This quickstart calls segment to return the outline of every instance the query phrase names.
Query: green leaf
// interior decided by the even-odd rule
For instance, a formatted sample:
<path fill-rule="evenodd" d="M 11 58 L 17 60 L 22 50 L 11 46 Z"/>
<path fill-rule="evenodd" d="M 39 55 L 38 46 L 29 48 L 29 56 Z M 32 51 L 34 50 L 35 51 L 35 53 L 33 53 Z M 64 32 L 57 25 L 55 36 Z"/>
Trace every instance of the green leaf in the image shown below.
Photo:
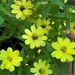
<path fill-rule="evenodd" d="M 24 75 L 33 75 L 30 71 L 30 66 L 27 66 L 27 68 L 26 66 L 24 70 L 26 74 Z"/>
<path fill-rule="evenodd" d="M 0 12 L 6 13 L 5 12 L 5 10 L 1 4 L 0 5 Z"/>
<path fill-rule="evenodd" d="M 58 14 L 59 10 L 59 6 L 55 5 L 51 5 L 51 10 L 50 11 L 52 15 L 57 14 Z"/>
<path fill-rule="evenodd" d="M 19 43 L 22 47 L 23 49 L 24 47 L 25 51 L 29 50 L 30 49 L 29 45 L 27 45 L 24 43 Z"/>
<path fill-rule="evenodd" d="M 60 13 L 60 14 L 53 15 L 53 18 L 56 19 L 66 19 L 67 18 L 65 14 Z"/>
<path fill-rule="evenodd" d="M 65 4 L 59 0 L 50 0 L 51 3 L 62 7 L 64 8 L 65 6 Z"/>
<path fill-rule="evenodd" d="M 41 54 L 43 55 L 38 55 L 35 60 L 36 61 L 40 59 L 45 60 L 46 60 L 50 57 L 46 55 Z"/>
<path fill-rule="evenodd" d="M 42 46 L 41 51 L 47 56 L 51 55 L 50 54 L 48 50 L 44 47 L 44 49 Z"/>
<path fill-rule="evenodd" d="M 69 29 L 70 25 L 70 18 L 66 19 L 66 29 Z"/>
<path fill-rule="evenodd" d="M 21 64 L 18 68 L 18 75 L 21 75 L 22 74 L 22 70 L 23 66 Z M 23 63 L 22 62 L 22 64 L 23 64 Z"/>
<path fill-rule="evenodd" d="M 55 30 L 51 30 L 48 34 L 49 37 L 53 37 L 57 35 L 59 33 Z"/>
<path fill-rule="evenodd" d="M 20 51 L 20 56 L 24 57 L 22 58 L 24 59 L 26 54 L 25 53 L 24 49 L 22 47 L 21 53 Z"/>
<path fill-rule="evenodd" d="M 47 50 L 50 52 L 52 52 L 53 48 L 52 49 L 51 43 L 47 42 Z"/>
<path fill-rule="evenodd" d="M 0 69 L 0 75 L 6 75 L 6 72 Z"/>
<path fill-rule="evenodd" d="M 0 19 L 0 25 L 3 25 L 1 24 L 5 21 L 4 20 L 1 16 Z"/>
<path fill-rule="evenodd" d="M 42 19 L 45 18 L 50 10 L 50 6 L 48 4 L 44 4 L 44 6 L 43 4 L 41 8 L 42 10 Z"/>

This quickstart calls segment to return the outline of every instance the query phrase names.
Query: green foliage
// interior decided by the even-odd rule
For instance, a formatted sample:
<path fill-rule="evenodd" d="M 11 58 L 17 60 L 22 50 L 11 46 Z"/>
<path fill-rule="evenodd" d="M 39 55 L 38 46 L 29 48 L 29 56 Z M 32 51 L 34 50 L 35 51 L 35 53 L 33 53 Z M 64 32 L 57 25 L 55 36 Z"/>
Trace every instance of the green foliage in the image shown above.
<path fill-rule="evenodd" d="M 66 37 L 66 33 L 65 35 L 64 31 L 69 29 L 70 25 L 70 21 L 71 22 L 75 21 L 75 13 L 73 12 L 72 11 L 75 11 L 75 7 L 68 4 L 67 3 L 64 3 L 64 0 L 31 0 L 34 5 L 33 9 L 33 13 L 32 16 L 29 17 L 24 20 L 18 19 L 17 20 L 16 15 L 12 14 L 11 12 L 12 8 L 11 10 L 11 4 L 15 3 L 14 2 L 14 0 L 0 0 L 0 50 L 8 48 L 10 45 L 15 51 L 16 49 L 20 51 L 20 56 L 24 57 L 23 58 L 23 61 L 22 61 L 20 66 L 16 68 L 14 72 L 10 72 L 7 70 L 1 70 L 0 68 L 0 75 L 33 75 L 30 71 L 30 69 L 35 61 L 38 61 L 38 59 L 47 60 L 47 63 L 51 64 L 51 69 L 53 70 L 53 74 L 51 75 L 57 75 L 59 74 L 57 70 L 58 65 L 60 70 L 61 75 L 64 75 L 65 73 L 65 69 L 66 69 L 65 65 L 67 64 L 62 63 L 58 60 L 55 59 L 51 57 L 51 52 L 53 51 L 52 44 L 53 41 L 57 41 L 57 37 L 59 37 L 59 36 L 63 38 Z M 39 18 L 43 19 L 46 18 L 50 20 L 50 25 L 52 28 L 53 29 L 49 31 L 46 35 L 48 38 L 47 42 L 46 40 L 46 45 L 47 46 L 33 49 L 30 48 L 30 46 L 25 44 L 25 41 L 26 40 L 22 39 L 22 34 L 24 34 L 24 30 L 27 28 L 28 29 L 32 28 L 31 27 L 34 23 L 37 24 L 33 21 L 30 20 L 35 20 L 35 21 Z M 71 8 L 73 10 L 71 11 L 70 11 Z M 38 16 L 41 15 L 42 15 L 42 17 Z M 37 51 L 41 50 L 40 51 L 40 52 Z M 4 2 L 5 1 L 7 2 Z M 65 1 L 66 2 L 66 0 Z"/>

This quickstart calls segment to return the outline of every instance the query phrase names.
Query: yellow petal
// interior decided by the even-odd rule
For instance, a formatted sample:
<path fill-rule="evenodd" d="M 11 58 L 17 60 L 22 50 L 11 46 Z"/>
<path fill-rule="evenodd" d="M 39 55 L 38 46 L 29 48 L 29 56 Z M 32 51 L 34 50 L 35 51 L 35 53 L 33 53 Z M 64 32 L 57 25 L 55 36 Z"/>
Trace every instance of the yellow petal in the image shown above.
<path fill-rule="evenodd" d="M 25 41 L 26 44 L 30 44 L 34 41 L 31 39 L 32 38 L 28 39 Z"/>
<path fill-rule="evenodd" d="M 22 57 L 16 57 L 16 58 L 14 57 L 13 60 L 11 62 L 12 64 L 16 66 L 20 66 L 20 62 L 23 61 L 23 58 Z M 15 59 L 14 58 L 15 58 Z"/>
<path fill-rule="evenodd" d="M 13 60 L 12 63 L 14 66 L 20 66 L 20 62 L 16 60 Z"/>
<path fill-rule="evenodd" d="M 41 26 L 42 22 L 41 19 L 38 19 L 37 21 L 37 25 L 40 26 Z"/>
<path fill-rule="evenodd" d="M 56 58 L 59 59 L 61 58 L 64 53 L 62 51 L 58 51 L 56 54 Z"/>
<path fill-rule="evenodd" d="M 25 33 L 30 36 L 32 36 L 32 34 L 30 30 L 26 29 L 25 28 Z"/>
<path fill-rule="evenodd" d="M 64 40 L 64 44 L 68 45 L 70 42 L 71 41 L 67 38 L 65 39 Z"/>
<path fill-rule="evenodd" d="M 68 54 L 66 54 L 66 58 L 70 61 L 73 61 L 73 56 Z"/>
<path fill-rule="evenodd" d="M 41 67 L 45 67 L 46 65 L 46 61 L 43 61 Z"/>
<path fill-rule="evenodd" d="M 71 49 L 75 48 L 75 42 L 72 42 L 67 46 Z"/>
<path fill-rule="evenodd" d="M 11 56 L 13 52 L 12 48 L 10 47 L 8 47 L 7 50 L 7 55 L 10 55 Z"/>
<path fill-rule="evenodd" d="M 39 70 L 39 68 L 40 68 L 38 63 L 36 62 L 33 63 L 33 64 L 35 68 Z"/>
<path fill-rule="evenodd" d="M 31 31 L 34 33 L 36 30 L 35 26 L 33 26 L 35 25 L 31 26 Z"/>
<path fill-rule="evenodd" d="M 38 38 L 41 40 L 47 40 L 47 36 L 42 36 Z"/>
<path fill-rule="evenodd" d="M 63 39 L 59 37 L 58 39 L 58 43 L 62 46 L 64 43 Z"/>
<path fill-rule="evenodd" d="M 22 2 L 21 4 L 21 1 L 15 1 L 15 4 L 19 6 L 21 6 Z"/>
<path fill-rule="evenodd" d="M 36 47 L 38 47 L 36 48 L 40 47 L 40 44 L 38 40 L 35 40 L 34 42 Z"/>
<path fill-rule="evenodd" d="M 69 54 L 75 55 L 75 49 L 69 49 L 71 50 L 67 50 L 66 53 Z"/>
<path fill-rule="evenodd" d="M 29 40 L 29 39 L 33 40 L 32 37 L 31 37 L 27 35 L 22 35 L 22 38 L 25 39 Z"/>
<path fill-rule="evenodd" d="M 12 72 L 16 69 L 15 68 L 12 64 L 9 69 L 10 72 Z"/>
<path fill-rule="evenodd" d="M 29 70 L 33 73 L 36 73 L 38 70 L 36 68 L 32 68 Z"/>
<path fill-rule="evenodd" d="M 0 52 L 1 53 L 0 56 L 0 60 L 2 60 L 6 59 L 7 55 L 7 53 L 3 48 Z"/>
<path fill-rule="evenodd" d="M 54 72 L 51 70 L 47 70 L 47 75 L 52 74 Z"/>
<path fill-rule="evenodd" d="M 46 44 L 44 41 L 40 40 L 39 42 L 40 46 L 45 46 Z"/>
<path fill-rule="evenodd" d="M 22 14 L 21 17 L 22 20 L 26 20 L 24 19 L 26 18 L 24 14 Z"/>
<path fill-rule="evenodd" d="M 33 75 L 40 75 L 40 73 L 38 72 Z"/>
<path fill-rule="evenodd" d="M 61 62 L 65 62 L 66 60 L 66 55 L 65 54 L 60 58 Z"/>
<path fill-rule="evenodd" d="M 57 50 L 60 50 L 61 49 L 60 45 L 56 42 L 53 42 L 52 45 L 53 48 Z"/>
<path fill-rule="evenodd" d="M 1 64 L 0 68 L 3 70 L 5 69 L 5 64 Z"/>
<path fill-rule="evenodd" d="M 11 6 L 12 9 L 16 10 L 20 10 L 20 6 L 13 4 Z"/>
<path fill-rule="evenodd" d="M 18 10 L 11 10 L 11 13 L 18 13 L 20 11 Z"/>
<path fill-rule="evenodd" d="M 19 56 L 19 51 L 17 50 L 15 50 L 12 55 L 14 57 L 12 58 L 17 57 Z"/>
<path fill-rule="evenodd" d="M 25 8 L 29 9 L 33 7 L 33 4 L 31 4 L 31 1 L 27 1 L 24 5 L 24 3 L 22 4 L 26 7 Z"/>
<path fill-rule="evenodd" d="M 42 64 L 42 60 L 40 59 L 38 60 L 39 68 L 40 68 Z"/>
<path fill-rule="evenodd" d="M 6 64 L 5 63 L 5 68 L 8 69 L 10 69 L 11 65 L 12 66 L 11 62 L 7 61 L 9 62 Z"/>
<path fill-rule="evenodd" d="M 16 16 L 17 19 L 21 17 L 22 13 L 23 12 L 19 11 Z"/>
<path fill-rule="evenodd" d="M 47 70 L 50 66 L 50 64 L 47 64 L 46 67 Z"/>
<path fill-rule="evenodd" d="M 53 51 L 51 54 L 52 57 L 56 57 L 56 54 L 59 52 L 57 51 Z"/>
<path fill-rule="evenodd" d="M 22 0 L 22 5 L 25 5 L 26 1 L 27 0 Z"/>
<path fill-rule="evenodd" d="M 34 49 L 35 45 L 34 41 L 33 43 L 30 44 L 30 48 L 33 49 Z"/>
<path fill-rule="evenodd" d="M 32 15 L 32 11 L 28 9 L 24 9 L 26 10 L 23 10 L 23 14 L 26 16 L 28 16 Z"/>

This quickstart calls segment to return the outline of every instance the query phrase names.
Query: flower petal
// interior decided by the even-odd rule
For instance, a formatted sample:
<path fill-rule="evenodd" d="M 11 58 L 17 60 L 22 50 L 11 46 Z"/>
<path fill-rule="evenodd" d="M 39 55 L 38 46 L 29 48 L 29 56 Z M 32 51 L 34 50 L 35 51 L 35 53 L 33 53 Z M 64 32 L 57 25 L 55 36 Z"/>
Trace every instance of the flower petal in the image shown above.
<path fill-rule="evenodd" d="M 68 54 L 66 54 L 66 58 L 70 61 L 73 61 L 73 56 Z"/>
<path fill-rule="evenodd" d="M 21 1 L 15 1 L 15 3 L 17 6 L 21 6 L 22 2 L 21 4 Z"/>
<path fill-rule="evenodd" d="M 65 62 L 66 60 L 66 55 L 65 54 L 60 58 L 61 62 Z"/>
<path fill-rule="evenodd" d="M 31 44 L 33 42 L 32 38 L 28 39 L 24 42 L 27 44 Z"/>
<path fill-rule="evenodd" d="M 19 10 L 20 12 L 20 7 L 18 5 L 12 4 L 11 7 L 13 10 Z"/>
<path fill-rule="evenodd" d="M 31 31 L 34 33 L 36 30 L 35 26 L 31 26 Z"/>
<path fill-rule="evenodd" d="M 16 16 L 17 20 L 18 19 L 21 17 L 22 13 L 23 12 L 19 11 Z"/>
<path fill-rule="evenodd" d="M 58 39 L 58 43 L 62 46 L 64 43 L 63 39 L 59 37 Z"/>
<path fill-rule="evenodd" d="M 27 35 L 32 36 L 32 34 L 30 30 L 26 29 L 24 30 Z"/>
<path fill-rule="evenodd" d="M 53 42 L 52 45 L 52 47 L 56 50 L 60 50 L 61 47 L 60 46 L 57 42 Z"/>
<path fill-rule="evenodd" d="M 39 71 L 35 68 L 31 68 L 30 71 L 33 73 L 35 73 Z"/>

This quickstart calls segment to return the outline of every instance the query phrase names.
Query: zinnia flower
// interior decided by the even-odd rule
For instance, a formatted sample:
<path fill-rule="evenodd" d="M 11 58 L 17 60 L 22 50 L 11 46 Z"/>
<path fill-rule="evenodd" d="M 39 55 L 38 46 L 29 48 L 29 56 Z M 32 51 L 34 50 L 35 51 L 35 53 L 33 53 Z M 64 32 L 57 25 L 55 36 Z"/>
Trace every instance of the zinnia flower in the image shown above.
<path fill-rule="evenodd" d="M 15 68 L 14 66 L 18 66 L 16 67 L 20 66 L 20 62 L 24 59 L 23 58 L 19 56 L 19 51 L 17 50 L 13 51 L 11 47 L 9 47 L 8 46 L 7 51 L 3 49 L 0 51 L 0 59 L 2 62 L 1 66 L 0 67 L 2 70 L 7 69 L 12 72 L 13 70 L 14 72 Z"/>
<path fill-rule="evenodd" d="M 19 19 L 20 17 L 23 21 L 26 17 L 30 17 L 28 16 L 32 15 L 32 11 L 30 10 L 33 6 L 34 5 L 30 2 L 32 1 L 27 0 L 29 1 L 23 0 L 16 0 L 14 5 L 13 3 L 11 6 L 12 10 L 11 13 L 16 14 L 16 18 Z"/>
<path fill-rule="evenodd" d="M 70 30 L 74 35 L 75 33 L 75 22 L 72 22 L 70 25 Z"/>
<path fill-rule="evenodd" d="M 26 39 L 25 42 L 25 44 L 29 45 L 30 43 L 30 48 L 32 49 L 36 47 L 37 47 L 37 48 L 41 46 L 45 46 L 46 45 L 45 40 L 47 40 L 47 36 L 44 35 L 44 30 L 40 27 L 36 28 L 33 24 L 33 26 L 31 26 L 31 31 L 28 29 L 26 29 L 24 30 L 26 34 L 22 35 L 22 38 Z"/>
<path fill-rule="evenodd" d="M 34 68 L 31 68 L 30 70 L 32 73 L 36 73 L 33 75 L 49 75 L 53 73 L 54 72 L 50 69 L 48 68 L 50 68 L 50 64 L 46 64 L 46 60 L 42 61 L 40 58 L 38 61 L 38 63 L 36 62 L 33 63 Z"/>
<path fill-rule="evenodd" d="M 75 43 L 74 42 L 70 42 L 70 40 L 68 38 L 64 39 L 63 39 L 59 37 L 58 40 L 58 42 L 54 42 L 53 41 L 52 46 L 55 50 L 51 53 L 52 57 L 56 57 L 56 58 L 61 60 L 61 62 L 69 61 L 73 61 L 73 56 L 71 55 L 75 55 L 75 48 L 74 50 L 75 46 Z"/>
<path fill-rule="evenodd" d="M 37 22 L 37 26 L 39 26 L 43 28 L 44 29 L 44 33 L 47 34 L 48 34 L 48 31 L 53 28 L 50 26 L 50 21 L 48 19 L 47 21 L 45 17 L 42 21 L 42 19 L 38 19 Z"/>

